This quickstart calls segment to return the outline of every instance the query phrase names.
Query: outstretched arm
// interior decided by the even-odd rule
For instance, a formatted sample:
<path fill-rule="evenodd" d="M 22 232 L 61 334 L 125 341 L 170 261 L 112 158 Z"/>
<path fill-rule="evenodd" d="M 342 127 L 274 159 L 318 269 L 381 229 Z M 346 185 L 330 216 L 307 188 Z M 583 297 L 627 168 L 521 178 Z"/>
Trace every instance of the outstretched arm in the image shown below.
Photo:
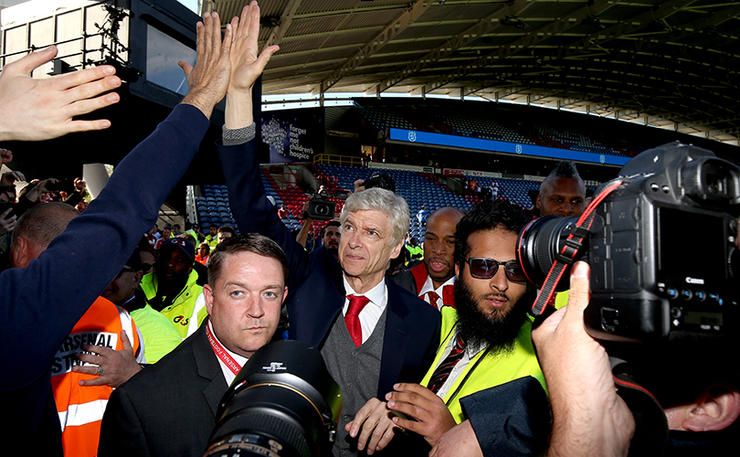
<path fill-rule="evenodd" d="M 273 53 L 278 50 L 278 46 L 270 46 L 258 54 L 258 42 L 260 9 L 255 1 L 244 7 L 239 18 L 232 20 L 231 25 L 234 30 L 234 44 L 231 50 L 231 62 L 232 74 L 226 100 L 225 123 L 225 136 L 240 135 L 245 131 L 250 131 L 245 138 L 238 139 L 232 143 L 226 143 L 220 150 L 221 163 L 229 193 L 230 207 L 241 233 L 257 232 L 269 237 L 275 241 L 283 248 L 289 261 L 292 284 L 303 269 L 308 256 L 277 216 L 274 206 L 268 201 L 262 184 L 256 149 L 253 140 L 254 121 L 252 111 L 252 87 L 261 74 Z"/>
<path fill-rule="evenodd" d="M 205 42 L 205 46 L 198 45 L 198 63 L 191 73 L 190 93 L 157 129 L 122 160 L 103 191 L 84 213 L 72 220 L 66 229 L 39 258 L 24 269 L 9 269 L 0 274 L 0 353 L 6 361 L 18 366 L 12 373 L 0 378 L 0 390 L 16 389 L 41 376 L 47 375 L 51 359 L 65 337 L 98 295 L 119 271 L 143 234 L 154 224 L 160 207 L 171 190 L 185 172 L 198 149 L 208 127 L 208 115 L 225 94 L 230 72 L 229 52 L 231 36 L 229 26 L 222 46 L 220 33 L 212 33 L 220 27 L 217 15 L 206 15 L 204 24 L 199 25 L 198 35 L 199 43 Z"/>

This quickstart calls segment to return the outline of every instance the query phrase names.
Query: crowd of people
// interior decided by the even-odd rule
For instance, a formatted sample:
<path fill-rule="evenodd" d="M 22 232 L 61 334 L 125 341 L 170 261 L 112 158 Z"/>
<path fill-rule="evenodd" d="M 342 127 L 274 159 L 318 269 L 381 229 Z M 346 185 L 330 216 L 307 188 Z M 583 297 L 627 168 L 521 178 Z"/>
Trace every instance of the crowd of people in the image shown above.
<path fill-rule="evenodd" d="M 586 332 L 583 315 L 589 299 L 589 266 L 581 262 L 573 266 L 569 291 L 559 296 L 560 309 L 543 321 L 532 322 L 527 312 L 537 291 L 527 282 L 515 250 L 518 233 L 533 215 L 502 198 L 487 199 L 466 213 L 452 207 L 415 215 L 425 234 L 418 263 L 391 267 L 405 249 L 412 217 L 400 190 L 381 184 L 361 186 L 348 196 L 338 219 L 325 223 L 319 246 L 310 250 L 282 223 L 259 178 L 251 88 L 278 47 L 258 48 L 260 9 L 254 1 L 222 29 L 219 15 L 209 12 L 197 26 L 197 63 L 180 63 L 188 79 L 189 92 L 162 123 L 121 161 L 102 192 L 91 202 L 80 179 L 65 189 L 40 180 L 21 196 L 15 196 L 15 182 L 26 178 L 15 172 L 3 177 L 1 198 L 12 206 L 0 213 L 0 222 L 8 237 L 8 267 L 0 273 L 0 346 L 10 369 L 0 380 L 0 399 L 11 420 L 1 431 L 9 453 L 80 456 L 203 456 L 222 396 L 248 359 L 275 338 L 288 337 L 319 348 L 328 371 L 341 388 L 343 403 L 332 453 L 336 456 L 372 455 L 491 456 L 495 455 L 612 456 L 661 452 L 719 454 L 733 448 L 740 408 L 737 369 L 711 370 L 718 361 L 711 353 L 689 367 L 692 383 L 675 386 L 665 373 L 679 373 L 692 358 L 659 357 L 641 371 L 655 395 L 644 389 L 618 390 L 607 351 Z M 106 120 L 75 120 L 77 116 L 117 102 L 118 79 L 107 65 L 45 79 L 31 79 L 30 71 L 55 57 L 55 48 L 37 51 L 5 67 L 0 77 L 0 106 L 17 115 L 0 118 L 0 140 L 43 140 L 70 133 L 110 127 Z M 196 226 L 154 226 L 161 204 L 188 167 L 205 134 L 214 107 L 226 97 L 225 121 L 218 149 L 236 227 L 210 227 L 206 235 Z M 562 163 L 543 181 L 534 207 L 538 216 L 579 216 L 587 202 L 585 185 L 572 164 Z M 10 163 L 13 154 L 4 149 L 0 157 Z"/>

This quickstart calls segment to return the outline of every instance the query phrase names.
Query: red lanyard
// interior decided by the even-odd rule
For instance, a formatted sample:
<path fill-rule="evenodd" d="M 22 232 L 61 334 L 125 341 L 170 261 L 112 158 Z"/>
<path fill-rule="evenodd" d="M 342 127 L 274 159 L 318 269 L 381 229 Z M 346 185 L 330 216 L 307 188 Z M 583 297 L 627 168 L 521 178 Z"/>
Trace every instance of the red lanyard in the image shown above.
<path fill-rule="evenodd" d="M 216 339 L 213 334 L 211 330 L 210 325 L 206 325 L 206 329 L 207 337 L 212 348 L 214 352 L 217 356 L 230 370 L 234 375 L 238 374 L 242 367 L 226 350 Z"/>

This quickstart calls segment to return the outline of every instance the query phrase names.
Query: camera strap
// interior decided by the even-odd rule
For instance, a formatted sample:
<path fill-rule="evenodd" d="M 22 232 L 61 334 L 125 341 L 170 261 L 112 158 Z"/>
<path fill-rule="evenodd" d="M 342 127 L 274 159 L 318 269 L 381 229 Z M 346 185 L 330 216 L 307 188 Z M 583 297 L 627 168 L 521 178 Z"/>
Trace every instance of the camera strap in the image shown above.
<path fill-rule="evenodd" d="M 624 178 L 618 178 L 607 183 L 600 193 L 596 195 L 576 222 L 575 228 L 568 236 L 561 249 L 557 254 L 529 313 L 536 318 L 544 318 L 554 310 L 553 304 L 555 296 L 556 287 L 564 273 L 568 270 L 578 255 L 583 245 L 583 241 L 588 234 L 595 217 L 595 210 L 605 198 L 621 186 L 625 182 Z"/>

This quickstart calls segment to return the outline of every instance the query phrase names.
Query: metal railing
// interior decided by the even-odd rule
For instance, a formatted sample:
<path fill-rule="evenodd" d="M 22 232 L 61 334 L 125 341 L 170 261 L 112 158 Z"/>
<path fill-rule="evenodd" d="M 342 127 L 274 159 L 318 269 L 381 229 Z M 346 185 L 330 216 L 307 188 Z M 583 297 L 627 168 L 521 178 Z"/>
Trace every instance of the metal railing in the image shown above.
<path fill-rule="evenodd" d="M 2 29 L 2 54 L 0 54 L 0 68 L 22 56 L 34 50 L 54 45 L 62 49 L 71 43 L 80 42 L 79 50 L 57 55 L 56 60 L 64 60 L 72 71 L 105 62 L 125 64 L 128 58 L 127 36 L 119 36 L 120 26 L 128 20 L 128 12 L 110 3 L 118 3 L 109 1 L 101 1 L 95 3 L 74 8 Z M 59 39 L 60 19 L 71 16 L 79 12 L 81 26 L 78 36 L 66 39 Z M 95 22 L 89 25 L 91 12 L 95 8 L 100 9 L 104 20 L 101 24 Z M 39 26 L 48 20 L 51 29 L 51 40 L 39 42 L 35 34 L 45 37 L 49 35 L 48 29 Z M 88 47 L 88 42 L 99 37 L 99 45 Z M 18 30 L 23 30 L 23 44 L 19 44 Z M 16 49 L 12 52 L 6 52 L 7 48 Z"/>
<path fill-rule="evenodd" d="M 349 166 L 360 167 L 364 166 L 362 159 L 358 157 L 329 154 L 319 154 L 313 157 L 313 163 L 317 165 L 326 165 Z"/>

